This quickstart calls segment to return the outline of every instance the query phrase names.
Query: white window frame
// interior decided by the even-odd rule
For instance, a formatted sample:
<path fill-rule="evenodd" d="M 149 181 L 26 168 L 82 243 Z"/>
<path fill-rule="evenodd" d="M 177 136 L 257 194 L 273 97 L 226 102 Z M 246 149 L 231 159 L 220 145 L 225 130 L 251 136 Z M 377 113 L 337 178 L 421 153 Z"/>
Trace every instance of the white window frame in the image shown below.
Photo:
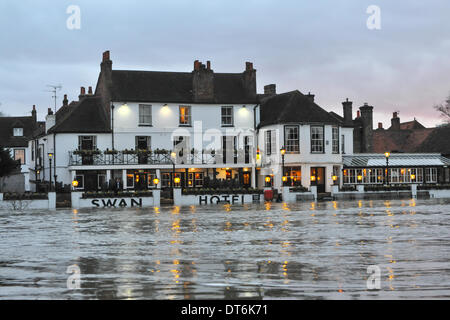
<path fill-rule="evenodd" d="M 339 149 L 340 145 L 339 140 L 339 127 L 335 126 L 333 126 L 332 129 L 332 153 L 335 154 L 339 154 Z"/>
<path fill-rule="evenodd" d="M 179 125 L 182 126 L 191 126 L 192 120 L 192 110 L 191 106 L 181 105 L 179 107 Z M 182 116 L 181 112 L 182 108 L 186 108 L 187 112 L 188 111 L 185 115 L 185 120 L 184 122 L 180 121 L 182 120 Z"/>
<path fill-rule="evenodd" d="M 13 128 L 13 136 L 16 137 L 22 137 L 24 136 L 23 131 L 24 131 L 22 127 L 21 129 L 20 127 L 18 128 Z"/>
<path fill-rule="evenodd" d="M 300 152 L 300 129 L 298 125 L 288 125 L 284 126 L 284 142 L 285 142 L 284 146 L 286 150 L 286 152 L 295 154 L 299 154 Z M 295 129 L 297 132 L 297 138 L 295 139 L 291 139 L 287 133 L 290 129 Z"/>
<path fill-rule="evenodd" d="M 221 109 L 221 126 L 224 127 L 233 127 L 234 125 L 234 107 L 232 106 L 222 106 Z M 230 111 L 231 109 L 231 112 L 227 112 Z M 225 115 L 224 113 L 225 110 Z"/>
<path fill-rule="evenodd" d="M 152 124 L 152 105 L 144 104 L 139 104 L 139 115 L 138 124 L 142 126 L 151 126 Z"/>
<path fill-rule="evenodd" d="M 311 153 L 317 154 L 321 154 L 325 152 L 324 139 L 325 132 L 324 127 L 324 126 L 311 126 L 311 131 L 310 129 L 311 135 L 311 140 L 310 138 L 311 144 Z M 314 137 L 316 136 L 320 137 L 318 138 Z"/>

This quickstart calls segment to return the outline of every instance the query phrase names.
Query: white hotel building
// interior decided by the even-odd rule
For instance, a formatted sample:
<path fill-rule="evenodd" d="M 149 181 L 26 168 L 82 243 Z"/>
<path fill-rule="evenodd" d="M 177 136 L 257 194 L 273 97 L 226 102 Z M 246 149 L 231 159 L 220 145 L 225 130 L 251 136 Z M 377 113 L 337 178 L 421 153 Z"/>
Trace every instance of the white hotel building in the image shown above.
<path fill-rule="evenodd" d="M 245 187 L 256 186 L 253 144 L 255 127 L 255 107 L 258 103 L 256 88 L 256 71 L 251 63 L 247 62 L 245 71 L 241 73 L 214 73 L 208 60 L 206 66 L 195 60 L 193 72 L 166 72 L 113 70 L 108 50 L 103 55 L 101 70 L 95 92 L 82 88 L 78 101 L 69 104 L 66 95 L 62 106 L 54 115 L 50 111 L 46 118 L 46 132 L 30 141 L 46 155 L 44 165 L 38 168 L 36 163 L 30 163 L 37 180 L 56 181 L 66 185 L 78 180 L 77 190 L 97 190 L 103 188 L 106 182 L 112 181 L 119 182 L 122 189 L 154 189 L 154 179 L 159 178 L 158 188 L 167 189 L 175 180 L 175 186 L 186 188 L 193 187 L 203 187 L 207 184 L 206 180 L 234 180 L 237 185 Z"/>

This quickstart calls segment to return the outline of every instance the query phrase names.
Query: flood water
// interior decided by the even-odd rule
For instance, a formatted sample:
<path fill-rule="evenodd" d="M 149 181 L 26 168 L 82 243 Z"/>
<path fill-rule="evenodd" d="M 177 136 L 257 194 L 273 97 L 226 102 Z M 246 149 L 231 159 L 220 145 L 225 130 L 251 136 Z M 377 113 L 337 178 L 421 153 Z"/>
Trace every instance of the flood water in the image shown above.
<path fill-rule="evenodd" d="M 421 298 L 450 299 L 450 200 L 399 200 L 395 201 L 359 201 L 285 204 L 279 203 L 238 206 L 223 205 L 198 207 L 169 207 L 138 209 L 74 210 L 15 212 L 0 211 L 0 299 L 347 299 L 386 299 Z M 380 290 L 367 290 L 368 267 L 375 265 L 380 269 Z M 66 271 L 74 266 L 80 269 L 80 289 L 68 289 L 67 280 L 70 274 Z"/>

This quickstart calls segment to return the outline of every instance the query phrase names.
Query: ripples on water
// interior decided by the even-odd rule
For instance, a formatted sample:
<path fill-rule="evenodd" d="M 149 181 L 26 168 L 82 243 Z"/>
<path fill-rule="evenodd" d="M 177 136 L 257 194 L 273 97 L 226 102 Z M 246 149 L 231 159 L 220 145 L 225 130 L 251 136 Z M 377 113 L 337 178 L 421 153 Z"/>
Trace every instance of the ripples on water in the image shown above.
<path fill-rule="evenodd" d="M 0 212 L 0 299 L 288 299 L 388 299 L 411 298 L 450 298 L 450 201 L 429 200 L 425 201 L 394 201 L 376 201 L 246 205 L 242 206 L 178 207 L 135 209 L 89 210 L 62 210 L 47 212 Z M 381 291 L 369 291 L 366 286 L 368 265 L 378 265 L 381 270 Z M 81 273 L 81 290 L 68 290 L 66 269 L 72 265 L 80 266 Z"/>

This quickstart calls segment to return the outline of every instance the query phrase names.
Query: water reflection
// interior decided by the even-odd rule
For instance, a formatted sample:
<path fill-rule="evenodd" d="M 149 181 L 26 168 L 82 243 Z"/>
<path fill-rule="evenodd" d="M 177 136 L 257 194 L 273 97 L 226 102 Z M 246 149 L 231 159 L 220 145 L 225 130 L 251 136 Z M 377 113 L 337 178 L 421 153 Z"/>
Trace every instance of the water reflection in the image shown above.
<path fill-rule="evenodd" d="M 448 219 L 450 202 L 434 200 L 401 200 L 397 201 L 373 201 L 298 203 L 294 204 L 278 203 L 247 205 L 221 205 L 206 207 L 166 207 L 142 209 L 86 210 L 61 210 L 46 213 L 36 212 L 25 214 L 0 213 L 0 298 L 101 299 L 191 299 L 330 298 L 441 298 L 450 296 L 450 275 L 445 272 L 450 257 Z M 381 270 L 381 291 L 368 291 L 366 287 L 368 265 L 378 265 Z M 68 275 L 66 271 L 69 265 L 78 265 L 81 270 L 81 289 L 68 291 L 66 284 Z"/>

